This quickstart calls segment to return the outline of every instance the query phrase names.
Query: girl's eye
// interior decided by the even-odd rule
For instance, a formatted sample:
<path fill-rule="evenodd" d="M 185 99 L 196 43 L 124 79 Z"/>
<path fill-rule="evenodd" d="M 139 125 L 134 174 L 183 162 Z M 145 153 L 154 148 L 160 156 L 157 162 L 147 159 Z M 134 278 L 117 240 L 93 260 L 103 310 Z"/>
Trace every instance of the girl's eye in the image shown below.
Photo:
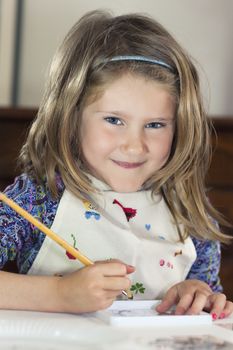
<path fill-rule="evenodd" d="M 148 123 L 145 127 L 145 128 L 149 128 L 158 129 L 166 126 L 164 125 L 166 124 L 159 122 L 150 122 L 152 123 Z"/>
<path fill-rule="evenodd" d="M 104 118 L 108 123 L 116 125 L 122 125 L 122 122 L 119 118 L 115 117 L 108 117 Z"/>

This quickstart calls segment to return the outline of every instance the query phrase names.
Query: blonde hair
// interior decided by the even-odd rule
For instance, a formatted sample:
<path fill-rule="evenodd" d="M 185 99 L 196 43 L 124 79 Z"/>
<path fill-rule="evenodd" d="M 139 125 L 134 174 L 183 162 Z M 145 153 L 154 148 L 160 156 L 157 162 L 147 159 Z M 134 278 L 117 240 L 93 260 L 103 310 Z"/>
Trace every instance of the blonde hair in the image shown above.
<path fill-rule="evenodd" d="M 91 98 L 96 98 L 106 84 L 115 79 L 126 72 L 142 75 L 148 79 L 153 79 L 164 85 L 175 97 L 177 106 L 175 134 L 171 154 L 167 162 L 148 182 L 152 189 L 152 193 L 162 192 L 178 227 L 182 225 L 184 229 L 180 236 L 181 242 L 189 235 L 207 239 L 217 239 L 225 242 L 229 239 L 220 232 L 214 222 L 215 219 L 222 221 L 221 217 L 211 205 L 206 196 L 205 183 L 205 175 L 210 162 L 210 126 L 204 110 L 200 92 L 198 74 L 189 56 L 166 30 L 157 22 L 149 17 L 137 14 L 131 14 L 113 17 L 109 12 L 94 11 L 85 15 L 72 28 L 57 51 L 52 62 L 45 93 L 36 118 L 31 128 L 26 142 L 21 151 L 20 160 L 25 171 L 40 180 L 46 179 L 53 195 L 57 197 L 56 174 L 60 174 L 66 188 L 80 198 L 94 190 L 85 175 L 79 134 L 82 110 Z M 173 68 L 171 69 L 154 64 L 133 61 L 121 62 L 113 62 L 109 59 L 119 55 L 138 55 L 160 60 Z"/>

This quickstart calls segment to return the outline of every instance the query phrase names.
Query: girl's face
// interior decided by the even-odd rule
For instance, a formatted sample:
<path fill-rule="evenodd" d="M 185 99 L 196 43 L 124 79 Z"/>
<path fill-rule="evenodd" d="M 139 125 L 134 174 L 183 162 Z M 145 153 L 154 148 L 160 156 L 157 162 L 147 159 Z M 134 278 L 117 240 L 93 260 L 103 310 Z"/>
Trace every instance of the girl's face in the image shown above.
<path fill-rule="evenodd" d="M 130 74 L 126 74 L 115 80 L 107 86 L 100 98 L 84 107 L 82 118 L 81 133 L 81 144 L 84 157 L 89 169 L 90 173 L 110 186 L 115 192 L 133 192 L 138 191 L 147 180 L 166 163 L 170 153 L 174 133 L 175 121 L 175 111 L 176 107 L 174 99 L 163 86 L 151 80 L 147 80 L 142 77 Z"/>

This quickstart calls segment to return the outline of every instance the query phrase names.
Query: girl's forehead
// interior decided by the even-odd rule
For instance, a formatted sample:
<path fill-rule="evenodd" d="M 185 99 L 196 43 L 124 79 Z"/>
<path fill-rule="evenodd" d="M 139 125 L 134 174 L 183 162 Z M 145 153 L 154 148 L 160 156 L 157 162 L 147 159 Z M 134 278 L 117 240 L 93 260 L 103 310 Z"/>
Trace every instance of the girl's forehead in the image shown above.
<path fill-rule="evenodd" d="M 172 88 L 167 84 L 153 78 L 154 77 L 143 76 L 145 75 L 130 72 L 126 72 L 118 75 L 115 75 L 107 79 L 101 84 L 97 85 L 93 88 L 90 89 L 90 95 L 92 101 L 102 97 L 104 95 L 110 91 L 113 91 L 117 93 L 120 93 L 129 88 L 138 87 L 141 85 L 141 87 L 146 86 L 152 86 L 156 89 L 165 90 L 163 91 L 171 92 Z"/>
<path fill-rule="evenodd" d="M 174 76 L 166 70 L 156 69 L 151 70 L 152 68 L 144 67 L 142 72 L 142 67 L 138 67 L 134 68 L 125 66 L 123 67 L 107 67 L 100 71 L 95 73 L 88 82 L 86 91 L 83 97 L 80 101 L 81 110 L 99 100 L 104 96 L 112 94 L 112 96 L 123 94 L 122 98 L 127 98 L 123 95 L 128 95 L 128 90 L 132 92 L 136 86 L 140 88 L 153 86 L 156 90 L 160 89 L 168 93 L 177 106 L 179 98 Z"/>
<path fill-rule="evenodd" d="M 105 95 L 114 97 L 115 94 L 125 94 L 130 95 L 135 93 L 139 91 L 137 90 L 143 89 L 141 90 L 147 89 L 149 94 L 151 90 L 155 92 L 163 90 L 167 90 L 162 84 L 155 80 L 135 74 L 128 73 L 118 77 L 117 77 L 113 80 L 109 82 L 106 83 L 102 88 L 102 93 L 105 97 Z"/>
<path fill-rule="evenodd" d="M 165 116 L 170 118 L 174 116 L 175 112 L 175 99 L 163 85 L 153 80 L 134 75 L 129 74 L 119 77 L 110 83 L 105 85 L 101 92 L 97 94 L 95 99 L 91 98 L 84 108 L 86 111 L 93 112 L 100 111 L 106 111 L 124 114 L 134 115 L 134 114 L 142 116 Z"/>
<path fill-rule="evenodd" d="M 148 82 L 157 84 L 161 84 L 160 82 L 152 77 L 151 78 L 145 75 L 134 72 L 126 71 L 126 72 L 118 74 L 116 74 L 107 79 L 106 80 L 104 84 L 105 88 L 106 89 L 112 86 L 122 85 L 130 82 L 134 83 L 135 81 L 143 83 Z"/>

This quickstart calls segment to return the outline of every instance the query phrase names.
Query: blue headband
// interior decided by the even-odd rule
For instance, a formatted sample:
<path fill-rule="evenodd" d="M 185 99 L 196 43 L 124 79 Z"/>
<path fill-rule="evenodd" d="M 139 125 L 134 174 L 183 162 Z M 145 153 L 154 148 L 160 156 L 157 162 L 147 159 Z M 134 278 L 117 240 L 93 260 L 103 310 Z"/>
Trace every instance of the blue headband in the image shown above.
<path fill-rule="evenodd" d="M 173 67 L 161 60 L 159 60 L 143 56 L 135 55 L 123 55 L 121 56 L 115 56 L 111 58 L 107 58 L 102 61 L 104 63 L 112 62 L 125 61 L 136 61 L 149 63 L 161 66 L 170 69 L 168 70 L 173 70 Z"/>

